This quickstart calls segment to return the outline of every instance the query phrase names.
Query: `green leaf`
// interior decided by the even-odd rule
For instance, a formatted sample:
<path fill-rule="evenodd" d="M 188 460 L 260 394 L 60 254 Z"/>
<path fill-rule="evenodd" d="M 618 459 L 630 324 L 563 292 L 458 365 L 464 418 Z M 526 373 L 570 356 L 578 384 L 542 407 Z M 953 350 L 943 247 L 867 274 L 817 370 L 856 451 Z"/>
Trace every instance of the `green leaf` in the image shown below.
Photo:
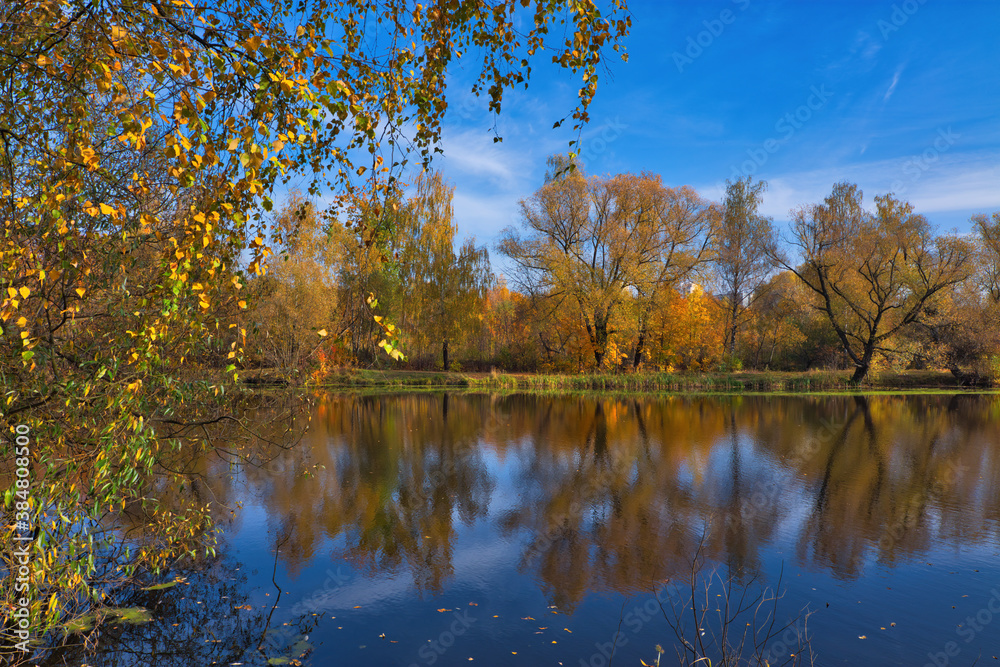
<path fill-rule="evenodd" d="M 159 584 L 144 588 L 140 589 L 146 591 L 151 591 L 162 590 L 173 587 L 178 583 L 176 580 L 173 581 Z"/>
<path fill-rule="evenodd" d="M 107 615 L 116 617 L 122 622 L 135 625 L 150 622 L 153 618 L 151 613 L 148 609 L 141 607 L 132 607 L 128 608 L 107 609 Z"/>

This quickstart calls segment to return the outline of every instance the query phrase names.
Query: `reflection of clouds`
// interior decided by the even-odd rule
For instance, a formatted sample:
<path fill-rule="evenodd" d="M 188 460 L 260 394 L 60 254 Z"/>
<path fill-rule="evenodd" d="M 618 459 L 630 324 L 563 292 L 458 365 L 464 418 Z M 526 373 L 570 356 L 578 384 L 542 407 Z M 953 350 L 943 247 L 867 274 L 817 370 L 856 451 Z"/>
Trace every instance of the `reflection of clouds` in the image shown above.
<path fill-rule="evenodd" d="M 301 612 L 351 611 L 357 606 L 365 607 L 397 602 L 410 599 L 416 583 L 412 576 L 366 578 L 358 576 L 348 582 L 331 589 L 321 588 L 297 603 L 290 611 L 294 616 L 299 605 Z M 503 541 L 491 541 L 469 546 L 465 545 L 456 553 L 452 564 L 455 571 L 455 584 L 462 586 L 471 586 L 487 591 L 497 590 L 503 577 L 516 565 L 517 555 Z"/>
<path fill-rule="evenodd" d="M 281 556 L 302 565 L 324 552 L 346 557 L 373 577 L 353 579 L 334 591 L 318 590 L 314 603 L 324 609 L 344 609 L 457 586 L 493 589 L 517 571 L 537 581 L 550 600 L 569 610 L 591 591 L 634 591 L 654 580 L 685 571 L 700 540 L 709 559 L 754 572 L 775 543 L 840 578 L 857 578 L 874 559 L 891 564 L 948 544 L 981 545 L 1000 532 L 1000 458 L 993 450 L 1000 424 L 987 416 L 1000 400 L 986 397 L 735 397 L 632 398 L 581 396 L 451 395 L 445 416 L 443 398 L 434 394 L 330 399 L 301 446 L 289 452 L 280 476 L 248 478 L 261 504 L 247 507 L 246 524 L 291 526 L 292 540 Z M 316 462 L 327 466 L 305 479 L 298 473 Z"/>

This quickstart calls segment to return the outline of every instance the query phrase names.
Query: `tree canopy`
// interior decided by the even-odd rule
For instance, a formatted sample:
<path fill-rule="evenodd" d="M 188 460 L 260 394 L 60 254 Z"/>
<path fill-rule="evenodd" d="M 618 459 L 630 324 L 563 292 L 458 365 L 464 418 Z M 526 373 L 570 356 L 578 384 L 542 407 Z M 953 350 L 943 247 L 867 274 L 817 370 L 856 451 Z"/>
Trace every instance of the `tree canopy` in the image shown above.
<path fill-rule="evenodd" d="M 250 284 L 263 275 L 270 250 L 266 227 L 276 187 L 305 174 L 309 192 L 371 213 L 363 220 L 386 221 L 380 207 L 391 201 L 408 154 L 427 162 L 438 147 L 454 62 L 468 63 L 477 73 L 472 92 L 487 99 L 490 113 L 500 113 L 507 91 L 528 82 L 533 68 L 542 59 L 579 76 L 579 102 L 562 118 L 578 129 L 586 122 L 606 52 L 620 50 L 631 23 L 624 0 L 612 0 L 606 7 L 567 0 L 417 2 L 362 0 L 221 0 L 16 0 L 0 9 L 0 217 L 0 375 L 4 389 L 0 412 L 8 437 L 22 424 L 38 437 L 32 456 L 31 526 L 44 526 L 44 539 L 33 543 L 31 617 L 36 638 L 144 569 L 156 570 L 211 547 L 210 515 L 202 503 L 164 508 L 147 492 L 159 483 L 184 484 L 189 473 L 172 458 L 208 443 L 212 427 L 235 419 L 222 398 L 227 383 L 204 369 L 235 371 L 246 347 L 245 311 Z M 94 527 L 129 508 L 148 518 L 141 541 Z M 4 534 L 3 603 L 13 605 L 12 566 L 9 532 Z M 8 466 L 11 438 L 3 437 L 4 460 Z M 4 507 L 12 513 L 14 498 L 8 492 Z"/>

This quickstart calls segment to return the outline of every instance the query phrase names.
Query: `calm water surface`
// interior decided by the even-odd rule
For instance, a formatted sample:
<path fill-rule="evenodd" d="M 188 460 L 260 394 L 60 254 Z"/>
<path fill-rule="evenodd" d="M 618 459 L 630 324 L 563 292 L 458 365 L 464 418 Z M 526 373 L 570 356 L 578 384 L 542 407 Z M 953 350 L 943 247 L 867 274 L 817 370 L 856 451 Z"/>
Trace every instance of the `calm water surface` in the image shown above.
<path fill-rule="evenodd" d="M 296 659 L 310 665 L 608 665 L 635 665 L 656 660 L 655 644 L 665 647 L 662 665 L 675 664 L 676 636 L 664 616 L 683 596 L 694 565 L 696 584 L 707 589 L 711 614 L 695 628 L 689 621 L 683 629 L 689 639 L 716 633 L 725 581 L 731 581 L 730 598 L 783 592 L 776 605 L 777 622 L 791 627 L 762 646 L 772 664 L 781 664 L 801 638 L 808 636 L 818 665 L 1000 665 L 1000 644 L 1000 397 L 994 395 L 654 397 L 389 394 L 378 396 L 332 395 L 321 397 L 302 440 L 260 468 L 213 465 L 196 493 L 239 510 L 225 525 L 219 559 L 185 575 L 189 584 L 148 596 L 158 621 L 109 635 L 90 665 L 288 664 Z"/>

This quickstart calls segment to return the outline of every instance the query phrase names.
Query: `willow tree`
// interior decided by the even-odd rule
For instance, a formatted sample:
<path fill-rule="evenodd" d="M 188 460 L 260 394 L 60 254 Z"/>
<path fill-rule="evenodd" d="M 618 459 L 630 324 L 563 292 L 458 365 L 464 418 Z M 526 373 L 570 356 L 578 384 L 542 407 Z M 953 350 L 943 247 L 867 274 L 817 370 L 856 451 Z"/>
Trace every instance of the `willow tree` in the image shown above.
<path fill-rule="evenodd" d="M 913 206 L 888 194 L 875 197 L 876 209 L 874 213 L 865 210 L 861 191 L 855 184 L 837 183 L 823 203 L 799 211 L 794 219 L 791 243 L 801 253 L 801 263 L 794 267 L 787 259 L 779 258 L 816 296 L 816 307 L 825 314 L 846 354 L 855 366 L 852 382 L 861 382 L 867 375 L 877 352 L 892 352 L 891 338 L 906 327 L 920 320 L 935 297 L 947 288 L 968 278 L 970 250 L 967 242 L 959 238 L 933 235 L 925 217 L 913 213 Z"/>
<path fill-rule="evenodd" d="M 342 333 L 337 326 L 342 307 L 338 302 L 337 272 L 343 264 L 343 228 L 331 229 L 317 212 L 315 204 L 293 191 L 273 218 L 272 236 L 282 249 L 276 259 L 269 263 L 267 275 L 253 285 L 259 293 L 254 297 L 249 318 L 255 326 L 255 347 L 267 361 L 282 372 L 295 374 L 303 362 L 317 352 L 322 341 L 317 332 L 327 332 L 337 339 Z"/>
<path fill-rule="evenodd" d="M 722 215 L 713 235 L 712 250 L 714 269 L 722 288 L 725 305 L 726 348 L 731 359 L 735 357 L 738 332 L 746 319 L 750 306 L 761 295 L 774 266 L 771 258 L 776 254 L 777 242 L 771 219 L 758 213 L 766 186 L 766 181 L 753 182 L 750 176 L 736 181 L 728 181 Z"/>
<path fill-rule="evenodd" d="M 210 546 L 207 509 L 195 503 L 174 512 L 159 507 L 148 491 L 177 469 L 160 465 L 177 444 L 169 429 L 225 419 L 224 407 L 209 403 L 221 390 L 218 382 L 197 383 L 206 343 L 224 344 L 231 374 L 244 346 L 238 323 L 220 314 L 243 308 L 246 279 L 263 272 L 268 251 L 263 228 L 275 185 L 306 173 L 312 195 L 325 188 L 335 201 L 362 198 L 375 207 L 393 187 L 409 146 L 426 162 L 438 147 L 451 63 L 461 60 L 479 73 L 472 90 L 487 97 L 490 112 L 499 113 L 506 91 L 527 81 L 539 57 L 581 76 L 578 103 L 569 113 L 576 128 L 586 122 L 606 47 L 617 51 L 630 23 L 623 0 L 611 0 L 607 13 L 593 3 L 562 0 L 415 3 L 408 0 L 279 0 L 263 3 L 246 0 L 16 0 L 0 8 L 0 287 L 0 357 L 3 481 L 11 485 L 14 428 L 20 424 L 38 437 L 31 451 L 32 489 L 26 526 L 38 526 L 45 513 L 45 538 L 32 543 L 29 607 L 32 637 L 99 600 L 100 591 L 128 580 L 139 568 L 160 569 Z M 140 544 L 87 523 L 137 505 L 149 515 L 149 528 Z M 2 534 L 2 601 L 12 606 L 22 597 L 13 584 L 12 533 Z M 5 627 L 0 642 L 19 640 Z M 16 507 L 8 492 L 4 508 Z"/>
<path fill-rule="evenodd" d="M 452 203 L 454 191 L 439 172 L 422 172 L 415 181 L 415 193 L 406 202 L 404 217 L 404 228 L 400 230 L 398 251 L 403 298 L 403 327 L 423 344 L 440 344 L 443 368 L 448 371 L 450 364 L 449 352 L 451 344 L 466 335 L 478 320 L 484 301 L 493 281 L 487 249 L 476 246 L 474 239 L 467 239 L 456 252 L 454 244 L 457 231 Z"/>

